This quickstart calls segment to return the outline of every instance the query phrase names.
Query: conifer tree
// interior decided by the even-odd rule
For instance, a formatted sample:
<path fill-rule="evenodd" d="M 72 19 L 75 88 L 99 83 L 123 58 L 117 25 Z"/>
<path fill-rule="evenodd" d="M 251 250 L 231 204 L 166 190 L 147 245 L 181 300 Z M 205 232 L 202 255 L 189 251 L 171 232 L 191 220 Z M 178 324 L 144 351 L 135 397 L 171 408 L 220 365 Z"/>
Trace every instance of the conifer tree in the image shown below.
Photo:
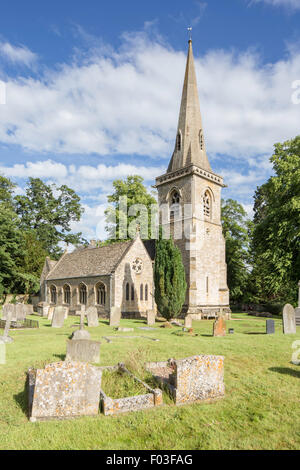
<path fill-rule="evenodd" d="M 156 251 L 154 272 L 155 294 L 155 299 L 159 313 L 167 320 L 178 317 L 181 312 L 185 299 L 187 284 L 186 285 L 185 272 L 180 251 L 174 244 L 173 239 L 164 239 L 162 233 L 162 228 L 160 228 L 159 239 L 156 243 Z"/>

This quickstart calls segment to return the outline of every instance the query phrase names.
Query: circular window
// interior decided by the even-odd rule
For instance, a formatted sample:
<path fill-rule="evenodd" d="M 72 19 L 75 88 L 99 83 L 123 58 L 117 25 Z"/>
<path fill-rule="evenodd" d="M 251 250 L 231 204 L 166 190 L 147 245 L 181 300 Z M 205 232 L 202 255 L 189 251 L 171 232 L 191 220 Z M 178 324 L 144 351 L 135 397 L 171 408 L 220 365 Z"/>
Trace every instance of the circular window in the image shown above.
<path fill-rule="evenodd" d="M 136 258 L 133 262 L 132 265 L 132 269 L 136 274 L 140 274 L 142 272 L 143 264 L 142 260 L 140 258 Z"/>

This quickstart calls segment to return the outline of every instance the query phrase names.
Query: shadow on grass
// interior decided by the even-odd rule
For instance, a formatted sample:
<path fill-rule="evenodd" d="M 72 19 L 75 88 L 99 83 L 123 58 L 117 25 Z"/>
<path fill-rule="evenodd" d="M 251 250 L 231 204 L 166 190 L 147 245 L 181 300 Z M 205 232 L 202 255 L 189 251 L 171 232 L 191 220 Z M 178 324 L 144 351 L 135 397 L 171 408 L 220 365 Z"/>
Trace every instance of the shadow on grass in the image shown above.
<path fill-rule="evenodd" d="M 290 375 L 294 377 L 300 378 L 300 370 L 296 370 L 288 368 L 282 367 L 271 367 L 273 368 L 269 368 L 269 370 L 275 372 L 287 375 Z"/>
<path fill-rule="evenodd" d="M 54 357 L 56 357 L 63 361 L 65 360 L 66 354 L 54 354 Z"/>
<path fill-rule="evenodd" d="M 244 332 L 244 334 L 251 335 L 266 335 L 266 333 L 264 332 Z"/>
<path fill-rule="evenodd" d="M 15 401 L 25 415 L 28 417 L 29 413 L 28 400 L 28 378 L 26 378 L 25 387 L 24 385 L 24 390 L 18 394 L 14 395 L 13 397 Z"/>

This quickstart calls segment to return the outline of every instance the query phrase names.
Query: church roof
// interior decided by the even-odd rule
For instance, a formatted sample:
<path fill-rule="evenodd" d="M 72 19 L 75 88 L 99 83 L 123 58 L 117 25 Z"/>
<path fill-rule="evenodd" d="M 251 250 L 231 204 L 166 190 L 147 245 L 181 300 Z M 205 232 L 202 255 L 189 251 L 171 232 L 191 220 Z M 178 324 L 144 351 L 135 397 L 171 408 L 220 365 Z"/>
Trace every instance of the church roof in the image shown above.
<path fill-rule="evenodd" d="M 205 170 L 211 171 L 211 169 L 206 153 L 200 108 L 194 60 L 191 40 L 189 40 L 188 53 L 185 74 L 178 125 L 176 142 L 174 152 L 168 168 L 167 173 L 173 172 L 190 165 L 195 165 Z"/>
<path fill-rule="evenodd" d="M 129 241 L 121 242 L 99 247 L 79 248 L 70 253 L 66 252 L 54 266 L 46 278 L 48 280 L 53 280 L 101 275 L 107 275 L 113 273 L 124 255 L 133 243 L 134 239 Z"/>

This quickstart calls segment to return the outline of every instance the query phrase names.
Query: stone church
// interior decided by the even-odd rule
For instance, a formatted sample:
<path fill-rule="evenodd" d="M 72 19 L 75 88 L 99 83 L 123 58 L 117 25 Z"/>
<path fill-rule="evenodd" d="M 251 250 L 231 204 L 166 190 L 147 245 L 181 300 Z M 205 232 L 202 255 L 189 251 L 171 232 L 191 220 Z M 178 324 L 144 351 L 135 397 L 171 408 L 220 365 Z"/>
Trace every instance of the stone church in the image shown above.
<path fill-rule="evenodd" d="M 182 255 L 188 287 L 183 314 L 190 314 L 195 318 L 202 318 L 211 312 L 216 314 L 220 312 L 229 313 L 229 291 L 227 285 L 227 271 L 225 259 L 225 241 L 222 233 L 221 218 L 221 190 L 224 185 L 223 178 L 212 171 L 206 152 L 191 40 L 190 40 L 174 151 L 166 173 L 156 179 L 159 206 L 168 209 L 160 212 L 160 222 L 164 230 L 171 234 Z M 147 310 L 155 309 L 153 277 L 153 265 L 155 254 L 155 240 L 142 241 L 138 233 L 134 240 L 101 247 L 90 246 L 86 248 L 79 248 L 71 253 L 64 253 L 57 263 L 47 257 L 41 277 L 41 299 L 53 305 L 65 305 L 76 311 L 82 305 L 96 305 L 100 315 L 108 315 L 112 306 L 120 306 L 124 317 L 145 315 Z"/>

